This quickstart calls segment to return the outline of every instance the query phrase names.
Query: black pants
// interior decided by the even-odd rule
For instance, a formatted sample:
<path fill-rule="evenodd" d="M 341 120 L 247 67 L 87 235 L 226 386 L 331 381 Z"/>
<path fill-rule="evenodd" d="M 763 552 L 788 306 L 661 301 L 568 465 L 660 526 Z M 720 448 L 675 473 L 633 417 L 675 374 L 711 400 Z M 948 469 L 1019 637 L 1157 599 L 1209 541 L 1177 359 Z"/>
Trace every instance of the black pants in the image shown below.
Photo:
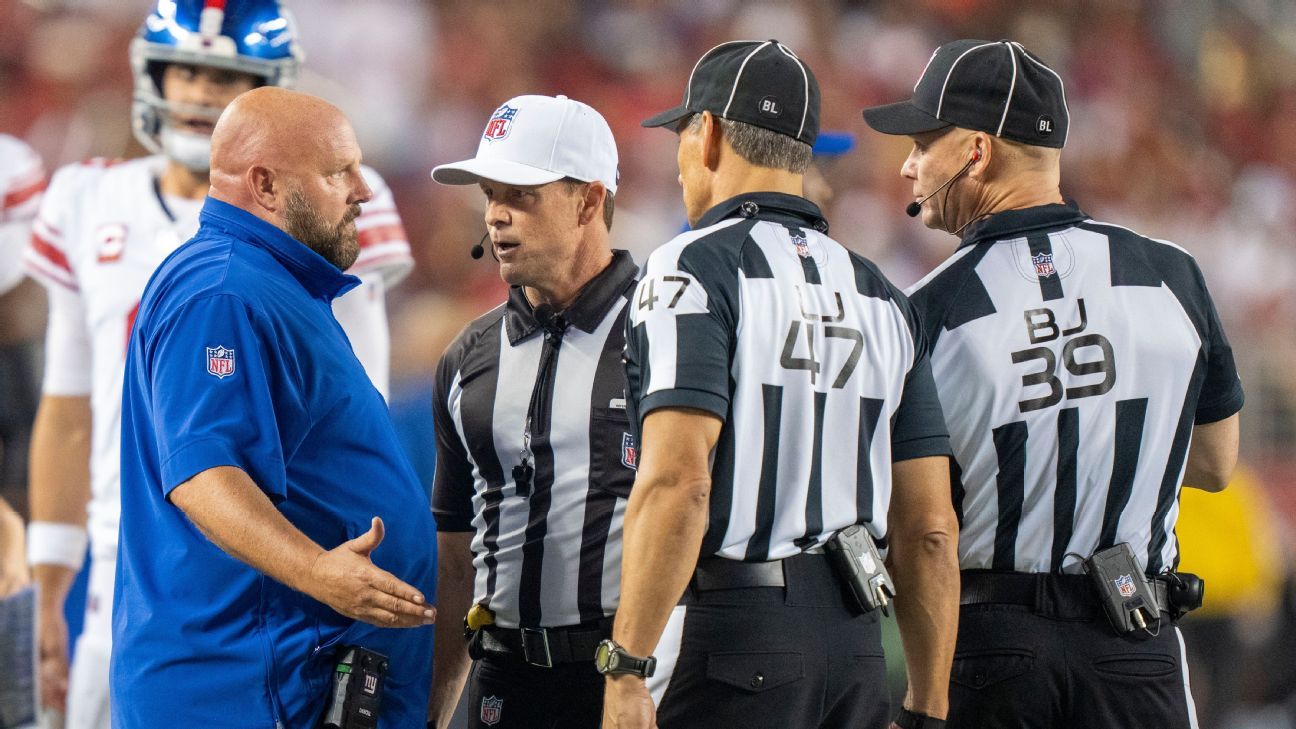
<path fill-rule="evenodd" d="M 604 679 L 595 669 L 593 660 L 558 665 L 548 668 L 534 666 L 511 654 L 487 653 L 480 659 L 475 661 L 468 679 L 467 698 L 467 728 L 495 727 L 501 729 L 599 729 L 602 714 Z"/>
<path fill-rule="evenodd" d="M 961 606 L 958 640 L 951 678 L 949 729 L 1042 729 L 1084 727 L 1111 729 L 1189 729 L 1192 711 L 1180 634 L 1164 612 L 1157 636 L 1144 633 L 1116 636 L 1085 577 L 1040 576 L 1043 581 L 1034 606 L 988 603 Z"/>
<path fill-rule="evenodd" d="M 691 586 L 674 613 L 657 649 L 658 675 L 648 684 L 660 693 L 657 720 L 662 729 L 708 728 L 867 729 L 886 727 L 890 716 L 878 614 L 860 615 L 848 609 L 842 589 L 824 555 L 804 555 L 785 560 L 786 586 L 700 591 Z"/>

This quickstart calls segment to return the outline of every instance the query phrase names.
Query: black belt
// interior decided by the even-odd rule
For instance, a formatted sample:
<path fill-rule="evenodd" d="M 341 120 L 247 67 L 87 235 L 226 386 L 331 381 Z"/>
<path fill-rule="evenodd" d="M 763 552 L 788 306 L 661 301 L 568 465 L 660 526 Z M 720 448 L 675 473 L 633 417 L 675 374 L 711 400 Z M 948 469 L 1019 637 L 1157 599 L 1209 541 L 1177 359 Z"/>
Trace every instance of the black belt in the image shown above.
<path fill-rule="evenodd" d="M 784 561 L 756 562 L 744 562 L 718 557 L 707 557 L 699 560 L 693 576 L 693 586 L 696 590 L 703 591 L 763 587 L 785 587 Z"/>
<path fill-rule="evenodd" d="M 1002 604 L 1028 607 L 1041 614 L 1077 617 L 1103 613 L 1103 609 L 1090 578 L 1083 575 L 1060 575 L 1048 573 L 1027 573 L 969 570 L 961 573 L 962 588 L 960 598 L 961 605 Z M 1166 583 L 1158 578 L 1150 580 L 1160 611 L 1168 611 Z"/>
<path fill-rule="evenodd" d="M 611 637 L 613 617 L 607 617 L 598 621 L 571 626 L 552 628 L 506 628 L 495 626 L 483 627 L 481 647 L 487 652 L 511 654 L 534 666 L 550 668 L 556 665 L 583 662 L 593 662 L 597 645 L 603 640 Z"/>

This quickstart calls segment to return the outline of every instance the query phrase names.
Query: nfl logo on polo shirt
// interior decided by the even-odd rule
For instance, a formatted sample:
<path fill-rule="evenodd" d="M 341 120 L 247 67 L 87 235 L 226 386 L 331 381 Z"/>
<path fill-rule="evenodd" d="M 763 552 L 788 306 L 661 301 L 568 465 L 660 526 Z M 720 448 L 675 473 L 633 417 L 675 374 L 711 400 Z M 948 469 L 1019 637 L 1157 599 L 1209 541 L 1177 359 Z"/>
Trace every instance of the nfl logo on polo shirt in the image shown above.
<path fill-rule="evenodd" d="M 1032 263 L 1034 264 L 1036 275 L 1041 278 L 1045 278 L 1054 275 L 1056 272 L 1053 262 L 1053 253 L 1040 253 L 1031 257 Z"/>
<path fill-rule="evenodd" d="M 484 132 L 483 137 L 488 140 L 495 141 L 506 138 L 511 130 L 513 120 L 519 110 L 506 104 L 498 108 L 489 120 Z"/>
<path fill-rule="evenodd" d="M 214 348 L 206 347 L 208 373 L 222 379 L 233 374 L 235 370 L 235 351 L 221 346 Z"/>
<path fill-rule="evenodd" d="M 799 256 L 803 258 L 809 258 L 811 254 L 808 244 L 808 239 L 803 235 L 794 233 L 790 235 L 791 241 L 795 247 Z"/>
<path fill-rule="evenodd" d="M 630 433 L 623 433 L 621 462 L 624 467 L 637 471 L 637 453 L 633 438 Z"/>
<path fill-rule="evenodd" d="M 501 720 L 503 699 L 492 696 L 482 698 L 480 710 L 480 719 L 483 724 L 490 725 L 495 725 Z"/>

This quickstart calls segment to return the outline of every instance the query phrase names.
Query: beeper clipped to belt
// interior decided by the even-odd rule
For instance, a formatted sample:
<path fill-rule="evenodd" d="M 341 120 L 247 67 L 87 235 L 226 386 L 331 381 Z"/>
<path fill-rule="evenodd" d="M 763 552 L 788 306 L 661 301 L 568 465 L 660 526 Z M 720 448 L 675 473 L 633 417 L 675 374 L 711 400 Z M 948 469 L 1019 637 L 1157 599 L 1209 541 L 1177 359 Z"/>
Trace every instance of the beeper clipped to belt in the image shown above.
<path fill-rule="evenodd" d="M 872 537 L 862 525 L 855 524 L 840 530 L 825 542 L 825 549 L 831 555 L 834 567 L 854 598 L 860 610 L 866 613 L 880 608 L 884 615 L 889 615 L 890 603 L 895 595 L 895 589 Z"/>
<path fill-rule="evenodd" d="M 333 675 L 333 682 L 328 705 L 321 723 L 322 729 L 377 729 L 388 662 L 387 657 L 359 646 L 344 646 L 339 651 Z"/>
<path fill-rule="evenodd" d="M 1129 544 L 1122 543 L 1096 553 L 1082 562 L 1083 568 L 1093 582 L 1109 619 L 1118 636 L 1141 630 L 1152 630 L 1160 625 L 1160 607 L 1149 582 L 1138 563 Z"/>

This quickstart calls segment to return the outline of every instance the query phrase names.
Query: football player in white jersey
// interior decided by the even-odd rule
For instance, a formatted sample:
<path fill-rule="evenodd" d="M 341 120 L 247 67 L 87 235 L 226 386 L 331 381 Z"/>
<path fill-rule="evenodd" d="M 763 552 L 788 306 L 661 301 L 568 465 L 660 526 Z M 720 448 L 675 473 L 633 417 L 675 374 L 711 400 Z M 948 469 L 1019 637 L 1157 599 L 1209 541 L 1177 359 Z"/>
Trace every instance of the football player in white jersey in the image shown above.
<path fill-rule="evenodd" d="M 8 135 L 0 134 L 0 296 L 6 294 L 22 281 L 21 253 L 30 235 L 30 228 L 45 187 L 46 177 L 41 159 L 26 143 Z M 23 521 L 10 505 L 0 498 L 0 600 L 24 586 L 29 578 L 24 554 Z"/>
<path fill-rule="evenodd" d="M 105 729 L 109 726 L 108 687 L 112 602 L 119 517 L 120 403 L 127 340 L 145 284 L 164 258 L 197 231 L 199 212 L 208 188 L 209 136 L 222 109 L 237 95 L 260 85 L 292 85 L 301 57 L 291 16 L 274 0 L 161 0 L 130 46 L 135 77 L 134 124 L 136 135 L 155 155 L 124 162 L 97 160 L 65 166 L 54 175 L 35 223 L 25 261 L 29 272 L 47 287 L 50 305 L 45 380 L 32 440 L 29 557 L 41 592 L 38 620 L 42 705 L 51 712 L 66 708 L 67 729 Z M 375 386 L 386 395 L 389 349 L 384 293 L 412 267 L 409 246 L 389 189 L 373 169 L 362 169 L 374 195 L 357 221 L 361 254 L 349 272 L 360 277 L 364 284 L 335 302 L 335 313 Z M 86 549 L 87 531 L 92 559 L 84 627 L 70 672 L 67 666 L 67 633 L 61 607 Z"/>
<path fill-rule="evenodd" d="M 21 282 L 24 274 L 20 263 L 22 251 L 26 246 L 46 182 L 45 170 L 41 159 L 27 144 L 12 136 L 0 134 L 0 296 Z"/>

